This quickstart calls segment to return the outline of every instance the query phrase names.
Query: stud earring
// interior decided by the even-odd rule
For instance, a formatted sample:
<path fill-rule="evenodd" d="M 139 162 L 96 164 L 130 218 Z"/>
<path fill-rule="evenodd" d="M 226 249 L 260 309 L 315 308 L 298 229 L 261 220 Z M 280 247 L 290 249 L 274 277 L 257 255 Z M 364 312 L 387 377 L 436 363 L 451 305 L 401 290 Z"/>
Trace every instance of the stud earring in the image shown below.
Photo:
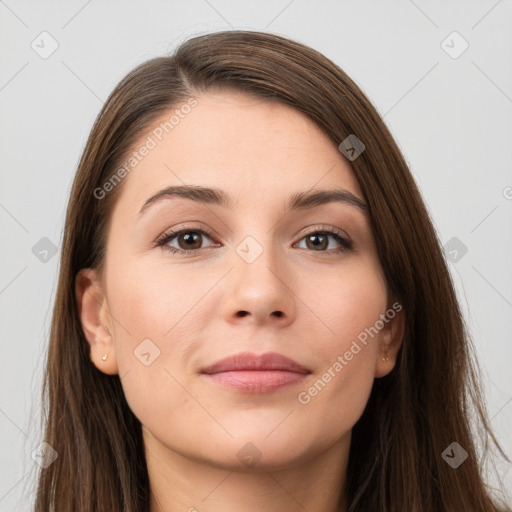
<path fill-rule="evenodd" d="M 106 361 L 106 360 L 108 356 L 107 354 L 106 354 L 102 356 L 102 360 L 105 361 Z"/>
<path fill-rule="evenodd" d="M 389 359 L 390 358 L 386 355 L 381 359 L 384 361 L 388 361 Z"/>

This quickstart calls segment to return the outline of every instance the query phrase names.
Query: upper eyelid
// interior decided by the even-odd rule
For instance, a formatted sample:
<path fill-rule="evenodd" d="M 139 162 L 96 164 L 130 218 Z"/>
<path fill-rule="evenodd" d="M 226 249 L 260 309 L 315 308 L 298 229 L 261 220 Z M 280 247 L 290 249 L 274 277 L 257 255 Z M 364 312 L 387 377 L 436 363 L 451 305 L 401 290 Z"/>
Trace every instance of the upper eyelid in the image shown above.
<path fill-rule="evenodd" d="M 155 242 L 156 243 L 169 237 L 173 238 L 184 232 L 191 231 L 202 232 L 210 238 L 215 238 L 215 235 L 208 229 L 202 225 L 198 227 L 196 226 L 192 227 L 191 225 L 190 227 L 185 225 L 185 226 L 178 228 L 172 228 L 165 231 L 161 235 L 160 234 Z"/>

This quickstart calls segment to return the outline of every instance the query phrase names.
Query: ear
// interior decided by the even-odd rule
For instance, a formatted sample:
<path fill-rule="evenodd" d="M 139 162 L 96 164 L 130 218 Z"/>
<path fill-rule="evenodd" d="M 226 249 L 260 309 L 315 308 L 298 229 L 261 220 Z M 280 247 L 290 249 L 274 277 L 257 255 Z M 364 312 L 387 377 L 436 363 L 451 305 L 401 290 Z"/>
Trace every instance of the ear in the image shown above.
<path fill-rule="evenodd" d="M 384 326 L 380 332 L 379 343 L 378 358 L 376 362 L 375 373 L 376 378 L 382 377 L 390 373 L 393 369 L 396 363 L 398 352 L 402 344 L 403 338 L 405 331 L 405 314 L 402 306 L 399 302 L 395 302 L 391 308 L 386 311 Z"/>
<path fill-rule="evenodd" d="M 75 279 L 75 290 L 81 323 L 86 338 L 90 346 L 90 352 L 91 360 L 96 367 L 105 374 L 112 375 L 119 373 L 115 355 L 115 345 L 113 337 L 113 326 L 106 299 L 98 273 L 95 269 L 88 268 L 80 270 Z"/>

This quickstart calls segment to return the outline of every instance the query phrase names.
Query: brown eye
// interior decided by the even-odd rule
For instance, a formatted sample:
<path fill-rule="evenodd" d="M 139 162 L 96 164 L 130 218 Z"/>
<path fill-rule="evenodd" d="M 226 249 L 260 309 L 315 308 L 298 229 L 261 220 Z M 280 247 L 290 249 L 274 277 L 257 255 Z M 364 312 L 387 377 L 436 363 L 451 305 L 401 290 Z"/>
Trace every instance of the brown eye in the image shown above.
<path fill-rule="evenodd" d="M 351 241 L 342 236 L 338 232 L 330 231 L 315 231 L 302 238 L 300 242 L 305 241 L 306 247 L 300 247 L 305 248 L 315 252 L 325 252 L 329 253 L 334 252 L 339 252 L 347 250 L 351 250 L 353 246 Z M 330 239 L 334 240 L 338 243 L 338 247 L 331 247 L 329 250 Z"/>
<path fill-rule="evenodd" d="M 188 231 L 178 235 L 176 238 L 178 243 L 179 248 L 186 250 L 193 249 L 197 249 L 201 248 L 202 242 L 202 235 L 197 232 Z"/>
<path fill-rule="evenodd" d="M 181 229 L 183 230 L 169 232 L 163 235 L 156 243 L 157 246 L 161 246 L 163 249 L 171 251 L 173 253 L 177 253 L 190 254 L 198 251 L 204 248 L 202 246 L 205 238 L 212 241 L 211 237 L 203 230 L 195 229 Z"/>
<path fill-rule="evenodd" d="M 155 246 L 159 246 L 163 249 L 177 255 L 184 254 L 192 255 L 197 253 L 203 249 L 207 249 L 213 245 L 203 247 L 203 242 L 206 242 L 205 238 L 211 242 L 215 243 L 209 233 L 202 229 L 197 229 L 185 228 L 180 230 L 172 230 L 164 234 L 155 242 Z M 304 236 L 299 242 L 299 244 L 305 241 L 306 247 L 301 247 L 313 252 L 322 253 L 329 255 L 333 255 L 345 251 L 350 251 L 353 247 L 352 241 L 342 236 L 341 232 L 337 230 L 324 228 L 323 230 L 318 229 Z M 334 248 L 332 245 L 334 239 Z"/>
<path fill-rule="evenodd" d="M 306 244 L 309 249 L 316 250 L 320 250 L 328 248 L 328 236 L 325 234 L 312 234 L 305 237 Z"/>

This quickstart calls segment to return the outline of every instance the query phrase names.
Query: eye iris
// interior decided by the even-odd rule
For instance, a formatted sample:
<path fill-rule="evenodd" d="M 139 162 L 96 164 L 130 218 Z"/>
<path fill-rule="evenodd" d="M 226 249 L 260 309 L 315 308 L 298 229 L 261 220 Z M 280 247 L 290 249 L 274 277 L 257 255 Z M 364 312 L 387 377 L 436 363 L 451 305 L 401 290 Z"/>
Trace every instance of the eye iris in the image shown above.
<path fill-rule="evenodd" d="M 185 241 L 185 249 L 196 249 L 200 248 L 201 244 L 201 237 L 199 233 L 191 232 L 187 232 L 179 235 L 178 242 Z M 181 243 L 178 244 L 181 246 Z"/>
<path fill-rule="evenodd" d="M 317 248 L 323 249 L 327 248 L 328 244 L 328 239 L 326 235 L 322 234 L 312 234 L 307 237 L 307 244 L 308 248 L 310 248 L 319 249 Z M 319 239 L 324 239 L 318 243 L 317 243 Z M 312 247 L 309 245 L 313 243 Z"/>

